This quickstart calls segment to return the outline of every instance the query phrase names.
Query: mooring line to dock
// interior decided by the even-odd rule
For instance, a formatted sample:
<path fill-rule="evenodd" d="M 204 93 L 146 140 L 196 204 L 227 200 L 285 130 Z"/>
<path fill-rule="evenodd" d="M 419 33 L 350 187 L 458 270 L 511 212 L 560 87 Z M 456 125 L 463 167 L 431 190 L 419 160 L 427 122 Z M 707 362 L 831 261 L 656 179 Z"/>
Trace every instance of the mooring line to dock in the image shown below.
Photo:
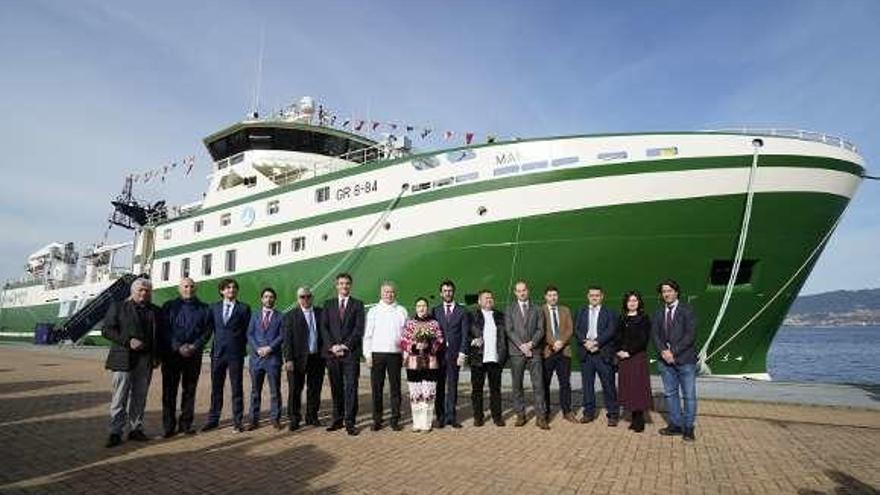
<path fill-rule="evenodd" d="M 826 234 L 820 241 L 804 262 L 786 282 L 780 288 L 766 304 L 758 311 L 738 330 L 710 354 L 704 360 L 709 360 L 734 340 L 744 331 L 777 299 L 811 262 L 830 238 L 838 226 L 849 206 L 849 203 L 837 218 L 835 222 Z"/>
<path fill-rule="evenodd" d="M 698 360 L 700 364 L 700 374 L 711 374 L 711 370 L 707 363 L 707 352 L 725 314 L 737 279 L 748 235 L 748 232 L 753 205 L 755 176 L 757 172 L 760 149 L 763 145 L 763 141 L 755 138 L 752 142 L 753 148 L 753 156 L 748 178 L 746 200 L 737 247 L 730 275 L 720 308 L 717 314 L 710 334 L 698 354 Z"/>

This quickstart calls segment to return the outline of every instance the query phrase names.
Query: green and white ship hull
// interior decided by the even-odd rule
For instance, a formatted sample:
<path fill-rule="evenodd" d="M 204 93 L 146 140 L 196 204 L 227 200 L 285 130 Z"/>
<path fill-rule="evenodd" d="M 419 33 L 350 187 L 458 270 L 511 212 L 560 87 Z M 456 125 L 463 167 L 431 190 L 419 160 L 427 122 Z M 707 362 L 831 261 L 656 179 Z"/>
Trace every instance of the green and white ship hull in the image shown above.
<path fill-rule="evenodd" d="M 239 281 L 242 300 L 256 306 L 262 287 L 274 287 L 283 308 L 292 305 L 298 285 L 311 285 L 319 299 L 333 295 L 333 276 L 342 270 L 354 274 L 354 294 L 368 302 L 377 301 L 379 284 L 386 279 L 397 283 L 399 300 L 409 305 L 418 295 L 436 298 L 440 280 L 454 279 L 462 302 L 473 303 L 478 289 L 494 290 L 499 306 L 510 300 L 514 280 L 527 279 L 537 300 L 549 283 L 559 287 L 562 302 L 574 308 L 583 304 L 586 286 L 596 284 L 606 289 L 606 304 L 617 308 L 625 290 L 641 290 L 652 312 L 658 305 L 655 286 L 663 278 L 675 278 L 699 316 L 699 346 L 706 344 L 721 306 L 741 232 L 749 190 L 754 194 L 741 268 L 720 324 L 706 347 L 706 363 L 715 375 L 765 374 L 767 352 L 776 331 L 864 176 L 863 160 L 849 143 L 819 135 L 788 136 L 718 132 L 579 136 L 494 143 L 414 155 L 390 148 L 369 159 L 373 143 L 353 134 L 301 122 L 255 120 L 238 123 L 204 140 L 216 163 L 204 200 L 136 231 L 133 271 L 150 274 L 158 303 L 173 297 L 182 275 L 196 279 L 202 300 L 216 300 L 216 282 L 229 276 Z M 315 144 L 305 151 L 296 136 L 307 135 L 364 155 L 364 160 L 339 157 Z"/>

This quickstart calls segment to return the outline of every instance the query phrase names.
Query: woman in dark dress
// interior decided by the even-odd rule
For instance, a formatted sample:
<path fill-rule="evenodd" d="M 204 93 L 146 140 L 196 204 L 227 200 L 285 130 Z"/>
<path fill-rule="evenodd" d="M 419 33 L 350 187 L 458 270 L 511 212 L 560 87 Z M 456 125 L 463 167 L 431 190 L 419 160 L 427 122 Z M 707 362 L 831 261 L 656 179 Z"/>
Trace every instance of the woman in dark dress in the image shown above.
<path fill-rule="evenodd" d="M 620 324 L 616 335 L 619 365 L 619 379 L 618 392 L 620 405 L 632 414 L 630 428 L 638 433 L 644 430 L 646 411 L 652 408 L 652 397 L 647 352 L 650 330 L 650 321 L 644 310 L 642 298 L 638 292 L 630 291 L 624 295 Z"/>

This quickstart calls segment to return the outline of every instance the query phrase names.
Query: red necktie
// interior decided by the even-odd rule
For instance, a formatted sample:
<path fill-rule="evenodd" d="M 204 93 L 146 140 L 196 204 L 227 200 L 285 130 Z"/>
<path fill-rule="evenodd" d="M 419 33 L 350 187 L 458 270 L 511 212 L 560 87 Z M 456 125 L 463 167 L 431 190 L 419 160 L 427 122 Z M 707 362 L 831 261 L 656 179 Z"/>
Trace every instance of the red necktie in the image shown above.
<path fill-rule="evenodd" d="M 268 311 L 264 311 L 262 315 L 262 319 L 261 323 L 264 330 L 268 327 L 270 313 Z"/>
<path fill-rule="evenodd" d="M 446 315 L 445 315 L 447 319 L 451 316 L 452 312 L 452 305 L 446 305 Z"/>

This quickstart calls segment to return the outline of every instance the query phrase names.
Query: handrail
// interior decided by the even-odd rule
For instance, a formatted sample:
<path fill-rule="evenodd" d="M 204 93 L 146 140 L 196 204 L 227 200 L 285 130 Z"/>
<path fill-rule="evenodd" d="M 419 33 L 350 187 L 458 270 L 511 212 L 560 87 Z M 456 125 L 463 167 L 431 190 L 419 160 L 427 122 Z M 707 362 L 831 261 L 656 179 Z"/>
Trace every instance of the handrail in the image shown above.
<path fill-rule="evenodd" d="M 853 152 L 858 153 L 858 149 L 854 143 L 842 137 L 820 132 L 799 129 L 769 128 L 731 127 L 733 128 L 726 128 L 706 130 L 705 132 L 732 133 L 755 135 L 785 137 L 817 142 L 821 142 L 828 145 L 843 148 Z"/>

